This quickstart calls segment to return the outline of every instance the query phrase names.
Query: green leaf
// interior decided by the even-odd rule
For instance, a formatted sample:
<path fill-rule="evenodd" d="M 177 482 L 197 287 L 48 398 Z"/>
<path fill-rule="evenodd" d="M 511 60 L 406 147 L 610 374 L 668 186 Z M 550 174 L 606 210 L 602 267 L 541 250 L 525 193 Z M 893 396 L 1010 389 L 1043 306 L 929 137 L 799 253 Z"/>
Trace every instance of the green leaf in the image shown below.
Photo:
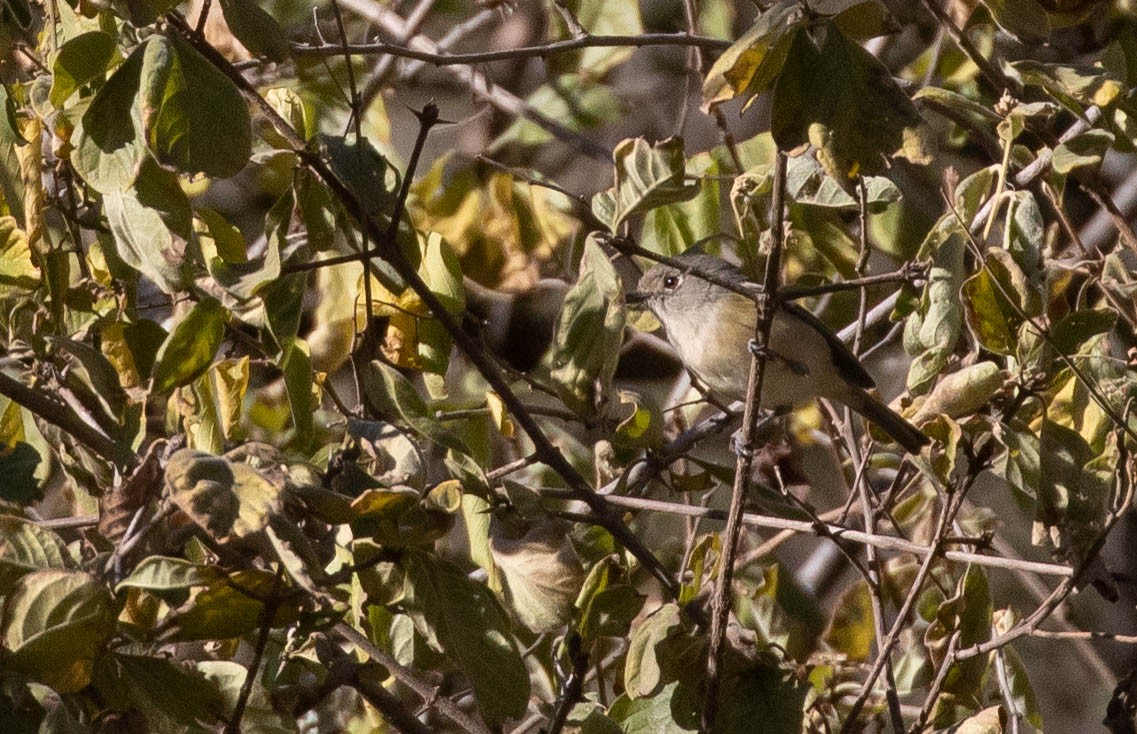
<path fill-rule="evenodd" d="M 38 570 L 56 568 L 71 568 L 73 562 L 62 540 L 52 531 L 42 528 L 30 521 L 11 515 L 0 515 L 0 597 L 8 595 L 13 589 L 17 581 L 28 573 Z"/>
<path fill-rule="evenodd" d="M 1105 154 L 1113 145 L 1115 138 L 1114 134 L 1106 130 L 1091 129 L 1084 132 L 1067 141 L 1060 144 L 1054 149 L 1051 166 L 1054 172 L 1064 175 L 1078 168 L 1099 166 Z"/>
<path fill-rule="evenodd" d="M 416 629 L 447 655 L 469 680 L 481 711 L 491 726 L 522 715 L 527 707 L 530 687 L 528 673 L 511 636 L 505 619 L 493 595 L 486 587 L 471 580 L 454 565 L 422 552 L 409 551 L 404 558 L 403 565 L 406 575 L 405 607 L 415 622 Z"/>
<path fill-rule="evenodd" d="M 470 449 L 463 441 L 431 417 L 425 403 L 408 380 L 395 369 L 379 361 L 372 361 L 363 373 L 362 379 L 365 396 L 379 414 L 398 420 L 419 435 L 458 453 L 469 455 Z"/>
<path fill-rule="evenodd" d="M 1110 73 L 1097 66 L 1081 66 L 1044 63 L 1028 59 L 1012 62 L 1011 66 L 1019 73 L 1025 85 L 1040 87 L 1065 106 L 1079 113 L 1086 107 L 1093 105 L 1108 107 L 1125 95 L 1125 84 Z"/>
<path fill-rule="evenodd" d="M 276 585 L 276 574 L 251 570 L 232 573 L 229 579 L 196 592 L 189 600 L 175 611 L 171 620 L 164 621 L 159 638 L 164 641 L 217 640 L 240 636 L 259 628 L 263 624 L 264 604 L 258 599 L 270 597 Z M 298 618 L 296 607 L 286 604 L 279 607 L 271 623 L 275 627 L 290 624 Z"/>
<path fill-rule="evenodd" d="M 1006 372 L 993 361 L 983 361 L 960 369 L 942 377 L 927 396 L 918 399 L 916 411 L 911 415 L 911 422 L 918 424 L 932 420 L 940 414 L 955 418 L 967 416 L 984 406 L 990 399 L 1005 386 L 1008 378 Z"/>
<path fill-rule="evenodd" d="M 171 499 L 191 520 L 208 533 L 215 540 L 223 543 L 235 538 L 246 538 L 265 529 L 272 517 L 280 515 L 283 509 L 281 490 L 248 464 L 232 462 L 225 458 L 189 449 L 182 449 L 174 453 L 167 464 L 165 482 Z"/>
<path fill-rule="evenodd" d="M 552 346 L 552 375 L 559 395 L 568 407 L 584 418 L 595 415 L 602 402 L 608 399 L 623 336 L 625 317 L 620 279 L 611 263 L 591 236 L 586 242 L 578 279 L 566 295 Z"/>
<path fill-rule="evenodd" d="M 252 55 L 264 57 L 273 62 L 282 62 L 290 57 L 290 44 L 279 23 L 253 0 L 221 0 L 221 6 L 226 23 L 233 34 Z"/>
<path fill-rule="evenodd" d="M 916 356 L 909 369 L 907 384 L 909 390 L 917 394 L 925 392 L 931 387 L 955 348 L 963 322 L 962 306 L 959 291 L 963 281 L 965 241 L 961 233 L 952 231 L 935 249 L 919 310 L 911 315 L 905 324 L 904 343 L 907 352 Z"/>
<path fill-rule="evenodd" d="M 207 297 L 197 303 L 191 311 L 177 324 L 157 355 L 153 376 L 153 392 L 161 394 L 188 384 L 203 374 L 212 362 L 222 342 L 229 313 L 217 300 Z"/>
<path fill-rule="evenodd" d="M 844 654 L 850 661 L 861 663 L 870 661 L 873 643 L 875 639 L 871 593 L 866 582 L 859 579 L 851 585 L 840 598 L 825 634 L 825 641 L 837 651 Z"/>
<path fill-rule="evenodd" d="M 151 731 L 184 731 L 191 727 L 202 731 L 214 728 L 226 721 L 224 702 L 216 687 L 189 664 L 164 657 L 113 653 L 100 658 L 95 670 L 93 684 L 109 709 L 121 711 L 136 710 L 144 716 Z"/>
<path fill-rule="evenodd" d="M 658 650 L 661 643 L 682 631 L 679 609 L 675 603 L 668 603 L 653 612 L 637 625 L 630 638 L 624 672 L 624 685 L 629 696 L 637 699 L 651 696 L 657 693 L 666 681 L 660 663 Z"/>
<path fill-rule="evenodd" d="M 495 516 L 491 525 L 490 545 L 496 569 L 500 572 L 506 605 L 527 628 L 536 633 L 561 632 L 569 621 L 573 604 L 579 592 L 584 576 L 580 560 L 573 547 L 565 525 L 547 518 L 540 518 L 527 522 L 514 518 L 503 519 Z"/>
<path fill-rule="evenodd" d="M 697 714 L 694 710 L 695 701 L 686 701 L 686 706 L 678 705 L 681 697 L 676 695 L 680 687 L 679 682 L 671 682 L 651 698 L 633 699 L 624 694 L 614 701 L 608 712 L 608 716 L 619 724 L 624 734 L 682 734 L 698 731 Z M 677 717 L 696 719 L 689 723 L 679 724 Z"/>
<path fill-rule="evenodd" d="M 1024 44 L 1037 45 L 1045 44 L 1049 40 L 1051 27 L 1046 10 L 1035 0 L 983 0 L 983 4 L 987 7 L 998 26 Z"/>
<path fill-rule="evenodd" d="M 1009 255 L 1004 251 L 992 250 L 988 255 L 985 266 L 964 283 L 962 293 L 968 325 L 984 348 L 1002 354 L 1010 355 L 1015 353 L 1018 342 L 1018 331 L 1024 319 L 1019 314 L 1023 301 L 1028 299 L 1024 277 Z"/>
<path fill-rule="evenodd" d="M 605 0 L 575 0 L 567 5 L 585 32 L 591 35 L 638 35 L 644 32 L 638 3 L 616 3 Z M 578 66 L 581 76 L 594 79 L 603 77 L 610 70 L 630 58 L 634 49 L 630 47 L 593 47 L 582 50 Z"/>
<path fill-rule="evenodd" d="M 0 221 L 0 298 L 19 297 L 26 297 L 40 285 L 40 272 L 33 262 L 29 245 L 25 234 L 13 216 L 1 216 Z"/>
<path fill-rule="evenodd" d="M 1051 330 L 1050 335 L 1057 350 L 1063 355 L 1075 355 L 1086 342 L 1102 334 L 1108 333 L 1116 323 L 1118 316 L 1114 311 L 1083 309 L 1068 314 L 1055 324 Z"/>
<path fill-rule="evenodd" d="M 845 191 L 813 156 L 799 156 L 788 160 L 786 178 L 786 193 L 795 203 L 857 212 L 860 207 L 859 200 Z M 889 205 L 902 199 L 900 189 L 890 180 L 882 176 L 865 176 L 862 180 L 866 188 L 866 203 L 870 212 L 878 213 Z"/>
<path fill-rule="evenodd" d="M 134 181 L 141 163 L 146 156 L 145 143 L 139 131 L 140 125 L 136 119 L 136 103 L 143 64 L 144 46 L 140 46 L 118 68 L 97 93 L 72 135 L 73 150 L 71 161 L 82 178 L 95 190 L 105 194 L 126 191 Z"/>
<path fill-rule="evenodd" d="M 95 657 L 114 632 L 115 616 L 108 590 L 87 573 L 75 570 L 47 569 L 30 572 L 21 578 L 5 602 L 2 636 L 6 668 L 52 686 L 61 692 L 77 691 L 87 684 Z"/>
<path fill-rule="evenodd" d="M 773 93 L 771 119 L 771 131 L 780 148 L 789 151 L 809 141 L 817 147 L 823 164 L 838 181 L 845 181 L 855 173 L 876 174 L 885 171 L 890 156 L 899 155 L 918 163 L 927 161 L 930 156 L 923 143 L 924 127 L 922 119 L 907 95 L 895 84 L 887 68 L 859 45 L 846 38 L 835 25 L 828 23 L 810 32 L 801 31 L 795 34 Z"/>
<path fill-rule="evenodd" d="M 34 447 L 24 441 L 19 441 L 10 446 L 0 445 L 0 476 L 3 480 L 0 484 L 0 499 L 23 506 L 30 505 L 43 499 L 43 491 L 35 475 L 36 469 L 42 459 Z M 3 545 L 0 543 L 0 556 L 3 552 Z"/>
<path fill-rule="evenodd" d="M 704 111 L 717 104 L 743 95 L 752 99 L 767 88 L 779 73 L 796 31 L 808 20 L 797 0 L 780 0 L 762 13 L 752 27 L 719 56 L 704 80 L 702 92 Z"/>
<path fill-rule="evenodd" d="M 138 588 L 157 593 L 161 592 L 187 589 L 197 586 L 206 586 L 225 580 L 225 573 L 215 566 L 196 563 L 179 558 L 159 556 L 148 556 L 139 563 L 128 576 L 116 585 L 116 592 L 126 588 Z"/>
<path fill-rule="evenodd" d="M 158 162 L 185 174 L 199 174 L 220 178 L 233 176 L 245 166 L 251 153 L 252 133 L 248 110 L 240 93 L 230 80 L 208 62 L 185 41 L 177 37 L 156 36 L 147 41 L 140 77 L 141 120 L 147 146 Z"/>
<path fill-rule="evenodd" d="M 699 193 L 690 200 L 656 207 L 645 213 L 640 245 L 659 254 L 675 256 L 687 249 L 692 243 L 701 241 L 720 232 L 720 183 L 717 177 L 720 173 L 720 164 L 708 153 L 701 153 L 686 161 L 686 176 L 699 178 Z"/>
<path fill-rule="evenodd" d="M 684 142 L 679 138 L 672 138 L 652 145 L 642 138 L 622 140 L 613 151 L 615 187 L 593 198 L 593 212 L 615 233 L 627 217 L 667 204 L 688 200 L 700 193 L 698 182 L 689 184 L 685 180 Z"/>
<path fill-rule="evenodd" d="M 773 664 L 761 664 L 740 674 L 725 677 L 719 697 L 719 709 L 716 719 L 714 731 L 721 734 L 743 734 L 754 730 L 755 722 L 761 722 L 762 734 L 799 734 L 802 730 L 806 696 L 811 691 L 808 685 L 796 679 L 792 674 Z"/>
<path fill-rule="evenodd" d="M 103 75 L 114 56 L 116 49 L 115 40 L 111 35 L 98 31 L 92 31 L 69 40 L 61 46 L 53 64 L 53 73 L 49 100 L 54 107 L 60 110 L 73 93 L 89 82 Z"/>
<path fill-rule="evenodd" d="M 104 195 L 104 210 L 112 233 L 115 252 L 121 260 L 151 280 L 167 293 L 183 290 L 189 279 L 187 274 L 183 248 L 175 242 L 173 235 L 159 211 L 143 204 L 132 192 L 109 192 Z"/>

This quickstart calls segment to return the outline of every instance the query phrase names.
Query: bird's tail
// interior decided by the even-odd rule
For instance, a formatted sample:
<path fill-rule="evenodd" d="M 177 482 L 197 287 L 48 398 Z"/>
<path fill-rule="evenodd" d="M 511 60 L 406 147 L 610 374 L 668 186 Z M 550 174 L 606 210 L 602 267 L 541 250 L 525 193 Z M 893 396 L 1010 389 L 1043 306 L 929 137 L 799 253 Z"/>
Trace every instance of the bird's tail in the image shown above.
<path fill-rule="evenodd" d="M 918 428 L 893 410 L 879 398 L 868 392 L 858 388 L 852 399 L 848 401 L 849 405 L 889 435 L 910 454 L 919 454 L 922 447 L 930 443 L 930 438 Z"/>

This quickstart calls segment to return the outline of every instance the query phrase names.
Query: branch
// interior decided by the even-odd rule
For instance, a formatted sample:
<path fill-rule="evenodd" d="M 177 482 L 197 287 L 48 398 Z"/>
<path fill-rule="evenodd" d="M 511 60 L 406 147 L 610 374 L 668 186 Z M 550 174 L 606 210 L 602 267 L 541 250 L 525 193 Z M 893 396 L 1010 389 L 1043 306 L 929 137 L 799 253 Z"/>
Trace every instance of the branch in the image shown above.
<path fill-rule="evenodd" d="M 708 734 L 714 729 L 718 703 L 718 690 L 721 676 L 720 667 L 730 609 L 734 562 L 742 526 L 743 504 L 754 460 L 753 442 L 758 432 L 762 386 L 765 374 L 766 360 L 761 351 L 767 345 L 774 313 L 776 292 L 780 275 L 781 254 L 785 230 L 783 225 L 786 171 L 786 155 L 779 150 L 776 155 L 772 199 L 772 244 L 766 263 L 763 292 L 769 301 L 758 301 L 754 340 L 757 347 L 751 357 L 741 439 L 723 542 L 720 568 L 711 602 L 712 613 L 706 667 L 706 679 L 700 729 L 703 734 Z"/>
<path fill-rule="evenodd" d="M 6 397 L 48 423 L 57 427 L 83 444 L 101 458 L 110 463 L 129 468 L 137 461 L 131 452 L 121 453 L 115 441 L 98 429 L 85 422 L 59 402 L 11 377 L 0 371 L 0 394 Z"/>
<path fill-rule="evenodd" d="M 293 56 L 334 56 L 346 53 L 353 55 L 365 56 L 382 54 L 415 60 L 439 66 L 469 65 L 499 61 L 538 58 L 593 47 L 625 47 L 682 46 L 721 50 L 730 46 L 730 41 L 682 33 L 647 33 L 638 35 L 591 35 L 543 44 L 491 51 L 468 53 L 451 53 L 428 51 L 408 45 L 380 42 L 347 45 L 331 44 L 316 45 L 297 43 L 292 44 Z"/>
<path fill-rule="evenodd" d="M 1066 578 L 1073 576 L 1074 570 L 1064 565 L 982 554 L 968 551 L 948 550 L 944 551 L 932 546 L 925 546 L 901 537 L 875 534 L 831 523 L 819 523 L 754 513 L 743 513 L 741 522 L 748 527 L 767 528 L 842 540 L 868 545 L 890 552 L 907 553 L 923 558 L 939 553 L 945 560 L 1019 572 Z M 725 520 L 727 514 L 720 510 L 638 497 L 620 496 L 608 496 L 608 503 L 617 507 L 689 517 Z M 572 499 L 570 491 L 546 488 L 539 491 L 543 498 Z"/>
<path fill-rule="evenodd" d="M 585 503 L 596 516 L 596 524 L 605 529 L 657 579 L 671 598 L 677 598 L 679 587 L 666 568 L 610 507 L 545 434 L 497 368 L 493 359 L 479 343 L 465 331 L 457 318 L 447 310 L 438 297 L 423 280 L 390 236 L 367 212 L 363 205 L 323 158 L 307 149 L 304 142 L 295 131 L 236 69 L 209 44 L 193 36 L 182 18 L 175 13 L 170 13 L 171 24 L 214 66 L 231 80 L 260 110 L 299 156 L 328 186 L 333 195 L 343 203 L 345 209 L 376 244 L 375 254 L 388 263 L 421 300 L 434 317 L 498 395 L 507 409 L 534 445 L 534 456 L 564 479 L 576 498 Z"/>

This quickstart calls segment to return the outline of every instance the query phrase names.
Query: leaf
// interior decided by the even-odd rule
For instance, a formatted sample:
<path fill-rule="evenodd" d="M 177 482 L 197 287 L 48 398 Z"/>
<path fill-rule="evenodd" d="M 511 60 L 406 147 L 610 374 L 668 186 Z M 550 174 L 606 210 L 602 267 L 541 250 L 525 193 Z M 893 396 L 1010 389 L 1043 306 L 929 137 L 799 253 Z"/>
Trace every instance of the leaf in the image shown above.
<path fill-rule="evenodd" d="M 187 385 L 206 371 L 212 362 L 222 342 L 229 313 L 216 299 L 206 297 L 199 301 L 189 313 L 177 324 L 157 355 L 153 375 L 152 392 L 163 394 L 177 387 Z"/>
<path fill-rule="evenodd" d="M 915 142 L 924 128 L 922 119 L 909 98 L 896 85 L 886 67 L 859 45 L 848 40 L 835 25 L 827 23 L 812 32 L 823 36 L 818 44 L 805 30 L 795 34 L 771 99 L 771 133 L 781 149 L 790 150 L 810 141 L 824 153 L 823 164 L 838 181 L 845 181 L 857 172 L 876 174 L 885 171 L 891 156 L 898 155 L 919 163 L 929 160 L 929 151 Z"/>
<path fill-rule="evenodd" d="M 981 345 L 988 350 L 1007 355 L 1014 354 L 1017 346 L 1019 328 L 1024 321 L 1019 312 L 1023 309 L 1022 302 L 1029 298 L 1025 285 L 1025 278 L 1010 256 L 1004 251 L 992 250 L 987 257 L 985 265 L 973 276 L 965 282 L 962 291 L 967 322 Z"/>
<path fill-rule="evenodd" d="M 300 446 L 306 446 L 312 438 L 315 427 L 314 415 L 319 406 L 313 391 L 313 375 L 308 346 L 303 340 L 294 339 L 289 341 L 280 358 L 279 365 L 284 378 L 290 413 L 295 434 L 294 439 Z"/>
<path fill-rule="evenodd" d="M 721 690 L 714 731 L 724 734 L 742 734 L 753 730 L 756 722 L 761 722 L 762 734 L 799 734 L 803 728 L 803 710 L 810 687 L 790 673 L 773 664 L 761 664 L 739 674 L 725 677 Z"/>
<path fill-rule="evenodd" d="M 1116 323 L 1118 317 L 1115 312 L 1104 310 L 1082 309 L 1066 315 L 1051 328 L 1050 335 L 1056 349 L 1062 355 L 1075 355 L 1087 341 L 1110 331 Z"/>
<path fill-rule="evenodd" d="M 681 685 L 677 682 L 671 682 L 651 698 L 633 699 L 626 694 L 616 698 L 608 712 L 608 717 L 617 722 L 624 734 L 684 734 L 698 730 L 697 720 L 685 725 L 676 721 L 676 716 L 681 716 L 685 708 L 675 706 L 678 698 L 676 694 Z M 698 718 L 691 705 L 685 709 L 690 712 L 693 718 Z M 679 713 L 674 713 L 677 707 Z"/>
<path fill-rule="evenodd" d="M 1105 154 L 1113 145 L 1115 138 L 1114 134 L 1106 130 L 1090 129 L 1055 147 L 1052 158 L 1051 167 L 1055 173 L 1065 175 L 1078 168 L 1087 167 L 1097 167 L 1101 162 Z"/>
<path fill-rule="evenodd" d="M 871 593 L 866 582 L 860 580 L 852 584 L 841 597 L 836 607 L 825 634 L 826 642 L 853 662 L 863 663 L 869 661 L 875 637 Z"/>
<path fill-rule="evenodd" d="M 4 478 L 0 485 L 0 499 L 22 506 L 30 505 L 43 499 L 43 490 L 34 473 L 42 458 L 33 446 L 23 441 L 18 441 L 14 445 L 6 446 L 0 445 L 0 477 Z M 0 554 L 4 548 L 0 544 Z"/>
<path fill-rule="evenodd" d="M 10 515 L 0 515 L 0 598 L 11 593 L 18 580 L 28 573 L 38 570 L 55 568 L 60 569 L 73 567 L 73 562 L 62 540 L 52 531 L 42 528 L 30 521 Z"/>
<path fill-rule="evenodd" d="M 576 625 L 578 633 L 586 646 L 602 636 L 621 637 L 627 635 L 633 620 L 643 608 L 644 598 L 631 585 L 616 582 L 613 577 L 619 572 L 613 557 L 609 556 L 593 565 L 584 581 L 575 603 L 579 613 Z"/>
<path fill-rule="evenodd" d="M 277 585 L 274 573 L 250 570 L 233 572 L 228 580 L 199 590 L 173 613 L 173 618 L 163 625 L 158 639 L 168 642 L 224 639 L 241 636 L 262 626 L 265 607 L 259 599 L 270 597 Z M 295 622 L 298 617 L 297 607 L 282 603 L 272 620 L 272 627 L 280 627 Z"/>
<path fill-rule="evenodd" d="M 699 193 L 689 200 L 665 205 L 651 209 L 645 214 L 640 245 L 659 254 L 674 256 L 684 251 L 691 243 L 701 241 L 720 232 L 720 183 L 718 179 L 721 164 L 708 153 L 699 153 L 686 162 L 687 176 L 699 178 Z"/>
<path fill-rule="evenodd" d="M 146 43 L 139 84 L 141 121 L 147 147 L 159 163 L 185 174 L 201 174 L 218 178 L 233 176 L 245 166 L 251 154 L 252 134 L 249 113 L 241 95 L 231 81 L 209 63 L 185 41 L 178 37 L 154 36 Z"/>
<path fill-rule="evenodd" d="M 52 66 L 52 79 L 49 100 L 55 108 L 60 109 L 72 94 L 88 83 L 104 74 L 116 51 L 115 39 L 109 34 L 99 31 L 91 31 L 70 39 L 61 46 Z"/>
<path fill-rule="evenodd" d="M 1125 94 L 1125 84 L 1110 73 L 1097 66 L 1081 66 L 1044 63 L 1032 60 L 1021 60 L 1010 64 L 1020 75 L 1025 85 L 1040 87 L 1061 103 L 1078 113 L 1090 105 L 1108 107 Z"/>
<path fill-rule="evenodd" d="M 40 272 L 33 262 L 26 235 L 19 227 L 15 217 L 3 215 L 0 219 L 0 298 L 25 297 L 40 286 Z"/>
<path fill-rule="evenodd" d="M 658 657 L 658 650 L 660 643 L 682 631 L 678 606 L 669 602 L 653 612 L 637 625 L 630 638 L 624 672 L 624 683 L 627 694 L 634 699 L 653 696 L 660 690 L 665 682 Z"/>
<path fill-rule="evenodd" d="M 167 465 L 165 482 L 172 502 L 215 540 L 223 543 L 236 538 L 245 538 L 261 531 L 269 524 L 269 519 L 282 513 L 281 490 L 247 464 L 231 462 L 226 458 L 188 449 L 181 449 L 172 455 Z"/>
<path fill-rule="evenodd" d="M 420 633 L 437 644 L 470 681 L 479 708 L 491 726 L 502 723 L 506 718 L 519 718 L 527 707 L 530 688 L 528 673 L 508 629 L 505 619 L 492 594 L 486 587 L 471 580 L 456 566 L 422 552 L 410 551 L 404 557 L 403 565 L 406 575 L 406 595 L 403 603 Z"/>
<path fill-rule="evenodd" d="M 644 32 L 638 4 L 626 4 L 609 2 L 605 0 L 576 0 L 568 5 L 582 28 L 590 35 L 637 35 Z M 582 77 L 594 79 L 602 78 L 607 72 L 630 58 L 634 49 L 627 47 L 594 47 L 583 49 L 578 66 Z"/>
<path fill-rule="evenodd" d="M 262 56 L 272 62 L 282 62 L 290 57 L 290 48 L 288 40 L 279 23 L 253 0 L 221 0 L 221 6 L 226 23 L 233 34 L 253 56 Z"/>
<path fill-rule="evenodd" d="M 115 617 L 109 592 L 90 575 L 76 570 L 47 569 L 30 572 L 22 577 L 5 601 L 2 634 L 6 669 L 22 674 L 51 686 L 61 693 L 77 691 L 88 684 L 95 657 L 114 632 Z"/>
<path fill-rule="evenodd" d="M 224 722 L 226 713 L 222 698 L 215 686 L 193 668 L 191 664 L 163 657 L 113 653 L 102 657 L 96 666 L 93 684 L 109 709 L 121 711 L 136 710 L 141 713 L 152 731 L 184 731 L 190 727 L 202 730 L 208 730 Z"/>
<path fill-rule="evenodd" d="M 407 379 L 395 369 L 381 362 L 372 361 L 361 376 L 365 395 L 380 415 L 399 420 L 419 435 L 447 448 L 462 454 L 470 454 L 470 450 L 463 441 L 431 417 L 426 405 Z"/>
<path fill-rule="evenodd" d="M 586 241 L 577 281 L 566 295 L 552 346 L 552 377 L 559 395 L 568 407 L 582 417 L 595 416 L 602 402 L 608 399 L 622 341 L 625 321 L 621 283 L 613 266 L 592 237 Z"/>
<path fill-rule="evenodd" d="M 193 562 L 179 558 L 159 556 L 147 556 L 116 587 L 116 593 L 128 588 L 137 588 L 156 593 L 187 589 L 199 586 L 207 586 L 223 581 L 226 577 L 223 571 L 215 566 Z"/>
<path fill-rule="evenodd" d="M 103 194 L 126 191 L 134 181 L 141 163 L 146 156 L 145 142 L 140 132 L 140 124 L 136 125 L 136 98 L 139 88 L 145 46 L 139 46 L 115 71 L 95 96 L 72 135 L 71 142 L 73 149 L 71 160 L 76 170 L 91 187 Z"/>
<path fill-rule="evenodd" d="M 1008 376 L 994 361 L 984 361 L 963 368 L 941 377 L 927 396 L 917 400 L 915 411 L 909 420 L 918 425 L 932 420 L 938 415 L 946 415 L 952 418 L 968 416 L 982 407 L 1007 384 Z"/>
<path fill-rule="evenodd" d="M 1037 45 L 1045 44 L 1049 40 L 1051 27 L 1046 10 L 1035 0 L 983 0 L 983 4 L 987 7 L 998 26 L 1024 44 Z"/>
<path fill-rule="evenodd" d="M 751 28 L 720 55 L 707 74 L 702 87 L 703 110 L 708 111 L 713 106 L 743 95 L 752 99 L 768 87 L 780 71 L 792 39 L 807 18 L 797 0 L 780 0 L 762 13 Z"/>
<path fill-rule="evenodd" d="M 963 281 L 965 242 L 961 233 L 952 231 L 935 249 L 919 310 L 911 315 L 905 324 L 904 345 L 909 354 L 916 355 L 908 371 L 907 388 L 916 395 L 925 392 L 931 387 L 955 348 L 963 322 L 963 310 L 959 292 Z"/>
<path fill-rule="evenodd" d="M 539 518 L 531 522 L 511 522 L 494 516 L 491 522 L 489 541 L 495 566 L 500 572 L 506 604 L 528 629 L 538 634 L 563 630 L 571 616 L 572 608 L 584 578 L 581 562 L 563 525 L 546 518 Z"/>
<path fill-rule="evenodd" d="M 684 148 L 682 139 L 673 137 L 653 145 L 642 138 L 626 139 L 617 144 L 613 152 L 615 167 L 613 188 L 599 194 L 600 200 L 593 199 L 593 211 L 614 233 L 630 215 L 645 212 L 655 207 L 691 199 L 700 192 L 698 183 L 688 184 L 685 180 Z"/>
<path fill-rule="evenodd" d="M 185 268 L 184 248 L 174 242 L 173 235 L 159 211 L 143 204 L 132 192 L 108 192 L 103 197 L 104 210 L 114 239 L 114 250 L 121 260 L 154 282 L 165 292 L 172 293 L 182 290 L 190 280 Z"/>
<path fill-rule="evenodd" d="M 827 173 L 813 156 L 799 156 L 788 160 L 786 179 L 786 193 L 795 203 L 851 211 L 859 211 L 860 205 L 859 200 L 843 189 L 840 183 Z M 891 180 L 881 176 L 865 176 L 862 180 L 866 188 L 866 203 L 870 212 L 877 213 L 903 198 L 899 189 Z"/>

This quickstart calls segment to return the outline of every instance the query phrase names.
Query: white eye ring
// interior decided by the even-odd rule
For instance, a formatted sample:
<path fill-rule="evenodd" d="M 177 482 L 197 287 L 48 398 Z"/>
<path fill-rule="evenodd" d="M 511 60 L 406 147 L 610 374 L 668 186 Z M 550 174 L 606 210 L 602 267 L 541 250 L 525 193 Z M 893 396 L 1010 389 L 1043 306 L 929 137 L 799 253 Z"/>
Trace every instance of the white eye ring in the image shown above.
<path fill-rule="evenodd" d="M 681 275 L 666 275 L 663 280 L 663 285 L 665 289 L 672 290 L 678 286 L 681 281 Z"/>

